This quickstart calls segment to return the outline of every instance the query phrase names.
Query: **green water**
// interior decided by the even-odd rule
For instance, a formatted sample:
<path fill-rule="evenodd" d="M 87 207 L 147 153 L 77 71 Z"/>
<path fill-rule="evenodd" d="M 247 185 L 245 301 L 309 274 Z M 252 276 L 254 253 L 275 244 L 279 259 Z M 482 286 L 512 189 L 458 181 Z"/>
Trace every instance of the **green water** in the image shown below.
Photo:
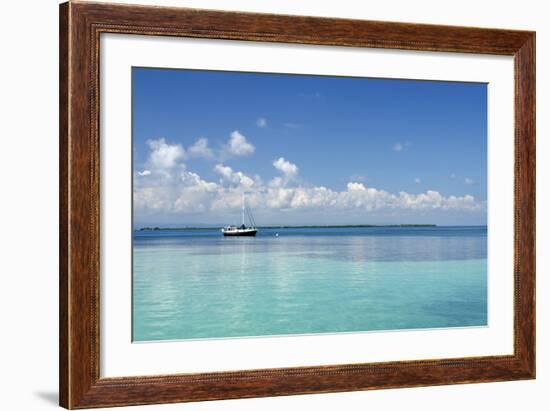
<path fill-rule="evenodd" d="M 255 238 L 224 238 L 217 232 L 192 232 L 134 233 L 133 288 L 133 341 L 258 336 L 471 326 L 487 325 L 487 290 L 486 227 L 437 228 L 298 229 L 266 230 Z"/>

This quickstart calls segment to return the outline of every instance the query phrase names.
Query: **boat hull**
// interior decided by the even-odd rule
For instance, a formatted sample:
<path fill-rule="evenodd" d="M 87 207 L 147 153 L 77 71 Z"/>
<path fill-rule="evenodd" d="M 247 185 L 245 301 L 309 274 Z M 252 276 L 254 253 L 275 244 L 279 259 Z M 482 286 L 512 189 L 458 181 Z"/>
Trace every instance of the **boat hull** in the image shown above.
<path fill-rule="evenodd" d="M 257 230 L 253 229 L 255 230 L 245 230 L 225 231 L 224 230 L 223 235 L 229 237 L 238 237 L 243 236 L 248 237 L 252 237 L 256 236 L 257 232 Z"/>

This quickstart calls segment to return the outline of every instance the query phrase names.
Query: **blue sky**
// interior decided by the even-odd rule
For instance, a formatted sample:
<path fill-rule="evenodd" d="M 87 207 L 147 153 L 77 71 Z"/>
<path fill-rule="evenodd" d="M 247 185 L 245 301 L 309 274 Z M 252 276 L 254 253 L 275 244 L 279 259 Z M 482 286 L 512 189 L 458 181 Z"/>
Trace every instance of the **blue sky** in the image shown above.
<path fill-rule="evenodd" d="M 163 225 L 232 223 L 238 208 L 238 193 L 245 191 L 259 224 L 334 223 L 432 223 L 444 225 L 486 224 L 487 88 L 485 84 L 248 73 L 133 68 L 134 221 L 138 224 L 154 223 Z"/>

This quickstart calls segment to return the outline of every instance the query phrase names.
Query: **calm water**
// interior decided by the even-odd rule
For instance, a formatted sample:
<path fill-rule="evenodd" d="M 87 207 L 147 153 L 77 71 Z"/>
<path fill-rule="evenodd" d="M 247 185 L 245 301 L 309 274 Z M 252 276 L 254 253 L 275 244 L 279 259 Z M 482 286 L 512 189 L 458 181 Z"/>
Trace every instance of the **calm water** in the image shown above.
<path fill-rule="evenodd" d="M 256 238 L 224 238 L 218 230 L 178 231 L 135 231 L 134 236 L 133 309 L 133 336 L 135 341 L 323 333 L 446 327 L 481 326 L 487 324 L 487 233 L 484 227 L 379 228 L 308 229 L 262 229 Z"/>

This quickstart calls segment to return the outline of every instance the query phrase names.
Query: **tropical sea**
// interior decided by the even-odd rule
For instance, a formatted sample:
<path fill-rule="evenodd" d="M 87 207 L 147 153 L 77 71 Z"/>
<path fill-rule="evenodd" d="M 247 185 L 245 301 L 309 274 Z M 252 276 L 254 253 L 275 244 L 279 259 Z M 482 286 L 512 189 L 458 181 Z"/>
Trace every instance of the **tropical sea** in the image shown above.
<path fill-rule="evenodd" d="M 480 326 L 487 325 L 487 230 L 485 226 L 438 227 L 407 227 L 269 228 L 260 229 L 257 237 L 223 237 L 220 231 L 211 229 L 135 231 L 133 241 L 133 341 L 262 336 Z"/>

